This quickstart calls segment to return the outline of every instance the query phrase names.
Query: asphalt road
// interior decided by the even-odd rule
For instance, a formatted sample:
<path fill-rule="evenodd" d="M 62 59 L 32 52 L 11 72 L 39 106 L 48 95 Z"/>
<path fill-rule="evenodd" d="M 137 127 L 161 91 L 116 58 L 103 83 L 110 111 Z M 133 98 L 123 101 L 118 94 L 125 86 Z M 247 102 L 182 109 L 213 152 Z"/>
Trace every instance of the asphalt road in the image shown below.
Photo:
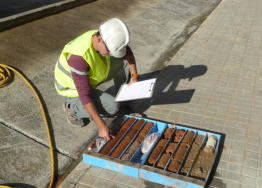
<path fill-rule="evenodd" d="M 64 1 L 62 0 L 24 0 L 4 0 L 0 1 L 0 18 L 3 18 L 20 13 L 34 9 L 38 8 L 55 3 Z"/>

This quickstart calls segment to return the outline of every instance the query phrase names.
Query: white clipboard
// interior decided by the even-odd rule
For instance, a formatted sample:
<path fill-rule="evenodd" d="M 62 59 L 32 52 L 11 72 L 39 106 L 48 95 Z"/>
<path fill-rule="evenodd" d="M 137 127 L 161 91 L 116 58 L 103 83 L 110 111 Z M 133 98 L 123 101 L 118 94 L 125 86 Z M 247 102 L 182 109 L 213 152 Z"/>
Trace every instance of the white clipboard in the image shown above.
<path fill-rule="evenodd" d="M 156 82 L 156 78 L 151 79 L 137 82 L 134 83 L 129 86 L 127 85 L 129 84 L 124 84 L 121 86 L 115 99 L 116 103 L 117 102 L 140 99 L 144 98 L 148 98 L 152 97 L 154 88 Z"/>

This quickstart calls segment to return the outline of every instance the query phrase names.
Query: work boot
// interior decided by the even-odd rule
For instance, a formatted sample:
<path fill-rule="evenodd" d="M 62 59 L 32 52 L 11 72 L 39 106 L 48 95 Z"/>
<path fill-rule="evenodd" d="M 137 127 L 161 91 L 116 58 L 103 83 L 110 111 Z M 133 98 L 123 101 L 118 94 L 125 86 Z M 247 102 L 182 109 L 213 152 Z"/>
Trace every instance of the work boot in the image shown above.
<path fill-rule="evenodd" d="M 67 119 L 68 123 L 77 127 L 81 127 L 85 126 L 85 121 L 84 123 L 83 119 L 78 119 L 72 116 L 70 110 L 70 104 L 66 102 L 63 104 L 63 108 L 66 114 Z"/>

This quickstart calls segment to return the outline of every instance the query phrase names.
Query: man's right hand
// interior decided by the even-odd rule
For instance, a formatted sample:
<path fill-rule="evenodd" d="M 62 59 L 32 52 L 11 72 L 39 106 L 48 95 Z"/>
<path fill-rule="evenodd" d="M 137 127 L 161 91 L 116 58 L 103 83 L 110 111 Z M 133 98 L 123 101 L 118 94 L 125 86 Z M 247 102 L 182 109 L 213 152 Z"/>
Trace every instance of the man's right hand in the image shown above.
<path fill-rule="evenodd" d="M 107 126 L 103 126 L 99 128 L 98 131 L 98 136 L 107 140 L 110 140 L 109 130 Z"/>
<path fill-rule="evenodd" d="M 98 113 L 94 104 L 92 103 L 94 102 L 89 102 L 89 103 L 85 105 L 85 109 L 86 109 L 90 116 L 93 120 L 97 126 L 98 128 L 98 136 L 107 140 L 110 140 L 110 131 L 103 119 L 102 119 Z M 111 137 L 114 138 L 114 136 Z"/>

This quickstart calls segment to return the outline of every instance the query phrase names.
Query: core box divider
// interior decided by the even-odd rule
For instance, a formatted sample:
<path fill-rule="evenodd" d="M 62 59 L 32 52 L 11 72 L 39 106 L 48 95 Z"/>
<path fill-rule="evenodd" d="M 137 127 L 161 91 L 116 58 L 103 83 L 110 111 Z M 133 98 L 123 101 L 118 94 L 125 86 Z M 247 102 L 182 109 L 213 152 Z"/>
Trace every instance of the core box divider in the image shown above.
<path fill-rule="evenodd" d="M 124 154 L 125 154 L 128 149 L 133 143 L 138 136 L 141 131 L 144 127 L 146 125 L 147 121 L 144 121 L 144 122 L 140 128 L 138 132 L 137 130 L 137 132 L 131 140 L 130 142 L 123 151 L 118 158 L 120 158 L 121 159 Z M 135 122 L 137 122 L 141 119 L 139 119 Z"/>
<path fill-rule="evenodd" d="M 159 155 L 157 158 L 157 159 L 154 165 L 152 166 L 155 167 L 156 167 L 163 154 L 166 150 L 168 146 L 172 139 L 173 140 L 174 139 L 176 128 L 175 128 L 171 136 L 168 140 L 168 141 L 165 146 L 163 150 Z M 163 131 L 165 132 L 169 127 L 168 127 Z"/>
<path fill-rule="evenodd" d="M 116 143 L 112 149 L 111 149 L 107 155 L 110 156 L 113 152 L 115 149 L 119 144 L 122 140 L 127 134 L 134 125 L 138 120 L 137 118 L 129 127 L 125 132 Z M 127 120 L 129 119 L 128 117 Z M 123 124 L 122 125 L 123 127 Z"/>
<path fill-rule="evenodd" d="M 175 155 L 177 151 L 178 150 L 180 145 L 182 142 L 182 141 L 187 133 L 187 130 L 186 130 L 183 136 L 179 141 L 176 147 L 174 152 L 172 152 L 174 153 L 170 155 L 172 156 L 170 156 L 168 161 L 164 169 L 165 170 L 169 171 L 167 170 L 169 169 L 167 169 L 170 164 L 172 159 Z M 176 131 L 178 130 L 177 128 Z"/>

